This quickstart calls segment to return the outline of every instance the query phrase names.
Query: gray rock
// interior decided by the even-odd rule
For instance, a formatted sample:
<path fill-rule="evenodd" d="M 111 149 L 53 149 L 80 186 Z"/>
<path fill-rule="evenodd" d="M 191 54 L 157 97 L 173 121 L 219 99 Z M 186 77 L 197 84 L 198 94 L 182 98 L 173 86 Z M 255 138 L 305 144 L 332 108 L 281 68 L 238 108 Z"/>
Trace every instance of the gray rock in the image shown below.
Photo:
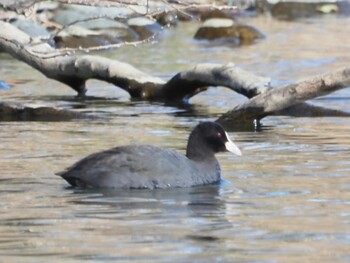
<path fill-rule="evenodd" d="M 16 27 L 25 32 L 32 37 L 48 38 L 50 37 L 50 33 L 42 26 L 32 21 L 28 20 L 27 20 L 19 16 L 16 19 L 12 19 L 11 24 L 15 25 Z"/>
<path fill-rule="evenodd" d="M 115 28 L 120 29 L 126 29 L 129 27 L 128 26 L 122 23 L 111 19 L 105 18 L 99 18 L 91 20 L 79 22 L 76 24 L 87 29 L 96 30 L 111 29 Z"/>
<path fill-rule="evenodd" d="M 83 27 L 76 25 L 72 25 L 70 26 L 69 26 L 60 32 L 59 32 L 58 36 L 63 37 L 73 36 L 84 37 L 94 35 L 100 35 L 103 33 L 96 31 L 87 29 Z"/>
<path fill-rule="evenodd" d="M 134 13 L 131 9 L 124 7 L 98 7 L 90 6 L 78 5 L 74 5 L 68 4 L 70 5 L 62 5 L 63 9 L 81 13 L 84 14 L 89 17 L 93 17 L 100 16 L 100 17 L 104 16 L 113 18 L 122 17 L 126 18 L 134 14 L 135 12 Z"/>

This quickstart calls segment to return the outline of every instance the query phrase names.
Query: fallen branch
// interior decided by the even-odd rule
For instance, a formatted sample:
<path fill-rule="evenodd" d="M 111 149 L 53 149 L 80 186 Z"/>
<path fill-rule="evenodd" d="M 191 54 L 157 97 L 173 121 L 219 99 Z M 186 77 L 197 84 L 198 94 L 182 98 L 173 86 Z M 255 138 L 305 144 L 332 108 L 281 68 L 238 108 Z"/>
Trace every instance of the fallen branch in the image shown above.
<path fill-rule="evenodd" d="M 132 0 L 98 0 L 100 1 L 92 0 L 56 0 L 56 2 L 63 4 L 71 4 L 87 6 L 94 7 L 122 7 L 127 8 L 131 10 L 136 14 L 144 16 L 153 17 L 161 13 L 168 12 L 169 9 L 173 9 L 178 13 L 187 17 L 191 18 L 194 16 L 186 12 L 186 10 L 196 10 L 200 9 L 217 10 L 237 10 L 237 8 L 241 8 L 245 9 L 245 6 L 240 7 L 233 5 L 216 4 L 196 3 L 180 1 L 172 1 L 162 0 L 163 5 L 155 5 L 156 1 L 150 1 L 146 0 L 142 1 Z M 14 11 L 18 13 L 24 14 L 28 17 L 33 15 L 36 10 L 36 5 L 41 2 L 45 2 L 47 0 L 21 0 L 17 1 L 13 1 L 3 5 L 3 9 Z M 238 5 L 242 5 L 239 2 Z"/>
<path fill-rule="evenodd" d="M 162 95 L 160 96 L 168 100 L 180 100 L 189 98 L 210 86 L 221 86 L 226 87 L 238 93 L 250 98 L 267 91 L 270 87 L 270 78 L 262 77 L 255 75 L 237 67 L 233 63 L 224 65 L 218 64 L 199 64 L 188 70 L 178 73 L 163 86 L 161 90 Z"/>
<path fill-rule="evenodd" d="M 217 121 L 225 126 L 233 126 L 236 120 L 244 120 L 248 122 L 251 122 L 255 120 L 259 120 L 267 116 L 288 108 L 292 106 L 313 98 L 326 95 L 337 90 L 345 88 L 350 85 L 350 68 L 346 68 L 332 73 L 326 74 L 304 81 L 294 84 L 287 85 L 283 87 L 269 90 L 266 92 L 254 97 L 243 104 L 236 107 L 232 110 L 222 115 Z"/>
<path fill-rule="evenodd" d="M 308 80 L 278 88 L 269 87 L 270 79 L 257 76 L 238 68 L 232 64 L 223 65 L 213 64 L 200 64 L 177 74 L 167 82 L 159 78 L 151 76 L 128 64 L 99 56 L 70 54 L 69 53 L 57 54 L 55 49 L 45 43 L 32 43 L 32 39 L 26 34 L 8 23 L 0 22 L 0 48 L 19 60 L 24 62 L 43 73 L 47 77 L 62 82 L 77 91 L 79 96 L 84 96 L 86 89 L 85 83 L 89 79 L 98 79 L 112 83 L 128 92 L 132 98 L 144 100 L 171 101 L 180 101 L 185 100 L 204 90 L 209 86 L 221 86 L 226 87 L 249 98 L 248 101 L 221 116 L 217 121 L 228 127 L 242 122 L 251 123 L 255 120 L 259 120 L 269 115 L 286 113 L 294 105 L 294 112 L 299 110 L 312 109 L 304 101 L 350 86 L 350 68 L 344 69 Z M 345 116 L 350 116 L 345 112 L 341 113 L 333 111 L 332 114 L 338 114 Z"/>
<path fill-rule="evenodd" d="M 169 101 L 179 101 L 187 99 L 210 86 L 224 86 L 244 95 L 250 97 L 260 93 L 268 88 L 269 78 L 265 78 L 259 77 L 236 67 L 232 64 L 225 65 L 209 64 L 201 64 L 178 74 L 166 83 L 164 80 L 149 75 L 135 68 L 129 64 L 99 56 L 87 55 L 79 55 L 67 53 L 57 53 L 57 51 L 46 43 L 32 43 L 29 36 L 15 27 L 7 23 L 0 22 L 0 27 L 3 29 L 0 33 L 0 48 L 4 50 L 17 59 L 24 62 L 38 70 L 49 78 L 57 80 L 69 86 L 77 92 L 79 96 L 84 96 L 86 91 L 86 86 L 85 84 L 88 79 L 96 79 L 105 81 L 116 85 L 128 92 L 132 98 L 146 100 Z"/>
<path fill-rule="evenodd" d="M 24 62 L 41 72 L 47 77 L 61 82 L 69 86 L 73 89 L 77 91 L 78 95 L 83 96 L 86 91 L 85 82 L 89 79 L 97 79 L 107 81 L 114 84 L 127 91 L 133 97 L 143 97 L 143 89 L 150 89 L 148 86 L 156 87 L 165 82 L 158 78 L 152 77 L 147 74 L 140 71 L 128 64 L 98 56 L 82 55 L 83 56 L 74 55 L 70 55 L 69 52 L 63 53 L 57 53 L 55 49 L 45 43 L 32 43 L 32 39 L 25 33 L 8 23 L 0 22 L 1 31 L 0 32 L 0 49 L 5 51 L 17 59 Z"/>
<path fill-rule="evenodd" d="M 134 0 L 134 1 L 127 0 L 125 1 L 121 0 L 115 1 L 102 0 L 98 1 L 94 0 L 55 0 L 62 4 L 73 4 L 90 6 L 101 7 L 126 7 L 132 9 L 132 6 L 145 6 L 145 2 L 143 0 L 142 2 Z M 46 0 L 22 0 L 18 1 L 14 1 L 4 5 L 4 9 L 14 11 L 18 13 L 23 13 L 27 16 L 30 16 L 35 10 L 35 5 Z M 149 3 L 146 2 L 147 8 Z"/>

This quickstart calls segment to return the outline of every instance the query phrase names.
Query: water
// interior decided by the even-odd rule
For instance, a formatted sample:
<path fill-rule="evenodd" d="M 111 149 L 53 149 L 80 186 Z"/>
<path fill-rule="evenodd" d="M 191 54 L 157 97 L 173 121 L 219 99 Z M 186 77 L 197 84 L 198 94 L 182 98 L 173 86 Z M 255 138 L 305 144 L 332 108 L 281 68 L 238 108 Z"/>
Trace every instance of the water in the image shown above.
<path fill-rule="evenodd" d="M 31 105 L 47 105 L 93 113 L 106 118 L 65 122 L 0 122 L 0 168 L 0 262 L 113 262 L 117 261 L 186 262 L 349 262 L 350 258 L 350 136 L 350 118 L 311 118 L 269 117 L 263 120 L 263 127 L 260 131 L 245 130 L 229 131 L 230 135 L 242 150 L 243 156 L 239 157 L 224 153 L 218 156 L 222 167 L 224 180 L 220 185 L 182 189 L 147 191 L 118 191 L 80 190 L 69 188 L 65 182 L 54 174 L 90 153 L 131 142 L 148 143 L 184 152 L 188 132 L 199 120 L 212 120 L 238 103 L 244 101 L 243 97 L 223 88 L 213 88 L 193 98 L 190 106 L 165 105 L 160 103 L 132 102 L 124 91 L 103 82 L 89 81 L 89 98 L 86 102 L 72 100 L 74 92 L 59 83 L 47 80 L 39 73 L 1 53 L 0 71 L 5 79 L 26 79 L 25 83 L 16 85 L 8 90 L 0 90 L 1 100 L 22 102 Z M 216 46 L 190 39 L 197 26 L 193 24 L 186 24 L 164 34 L 161 43 L 133 49 L 128 47 L 107 55 L 128 62 L 147 72 L 166 78 L 196 63 L 209 62 L 221 63 L 234 62 L 243 68 L 259 74 L 272 77 L 275 85 L 293 82 L 307 77 L 337 69 L 348 65 L 350 50 L 349 18 L 327 16 L 322 18 L 297 22 L 280 22 L 267 18 L 254 18 L 249 21 L 266 34 L 266 39 L 254 45 L 239 48 Z M 312 101 L 313 104 L 349 111 L 349 88 Z"/>

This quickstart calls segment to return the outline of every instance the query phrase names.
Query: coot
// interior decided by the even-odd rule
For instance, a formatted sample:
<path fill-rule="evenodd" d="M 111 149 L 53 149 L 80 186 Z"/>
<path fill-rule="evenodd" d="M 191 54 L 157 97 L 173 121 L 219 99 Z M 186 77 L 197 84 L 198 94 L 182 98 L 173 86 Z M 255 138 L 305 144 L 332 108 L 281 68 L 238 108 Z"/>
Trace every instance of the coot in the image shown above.
<path fill-rule="evenodd" d="M 217 182 L 221 179 L 220 167 L 218 162 L 214 155 L 219 152 L 228 151 L 241 156 L 239 148 L 229 139 L 228 135 L 219 124 L 212 122 L 202 122 L 195 127 L 191 133 L 188 140 L 186 156 L 175 151 L 156 147 L 148 145 L 133 145 L 121 146 L 104 151 L 92 154 L 79 161 L 65 171 L 58 174 L 73 186 L 92 188 L 112 188 L 147 189 L 177 187 L 188 187 L 213 183 Z"/>

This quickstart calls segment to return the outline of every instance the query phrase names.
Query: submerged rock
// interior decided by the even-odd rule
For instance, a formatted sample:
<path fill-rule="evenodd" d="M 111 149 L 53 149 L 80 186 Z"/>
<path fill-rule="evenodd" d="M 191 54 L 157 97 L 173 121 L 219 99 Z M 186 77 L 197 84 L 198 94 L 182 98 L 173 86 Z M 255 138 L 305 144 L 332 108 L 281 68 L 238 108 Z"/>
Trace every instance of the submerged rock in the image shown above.
<path fill-rule="evenodd" d="M 202 26 L 198 29 L 194 37 L 196 39 L 216 40 L 217 39 L 226 39 L 232 42 L 239 44 L 250 44 L 255 40 L 263 37 L 263 34 L 258 31 L 258 30 L 251 26 L 246 25 L 237 23 L 233 19 L 218 18 L 214 18 L 205 21 Z"/>
<path fill-rule="evenodd" d="M 17 103 L 4 102 L 0 102 L 0 121 L 66 121 L 74 119 L 83 118 L 88 118 L 87 116 L 81 113 L 47 107 L 37 107 L 37 108 L 25 106 Z"/>

